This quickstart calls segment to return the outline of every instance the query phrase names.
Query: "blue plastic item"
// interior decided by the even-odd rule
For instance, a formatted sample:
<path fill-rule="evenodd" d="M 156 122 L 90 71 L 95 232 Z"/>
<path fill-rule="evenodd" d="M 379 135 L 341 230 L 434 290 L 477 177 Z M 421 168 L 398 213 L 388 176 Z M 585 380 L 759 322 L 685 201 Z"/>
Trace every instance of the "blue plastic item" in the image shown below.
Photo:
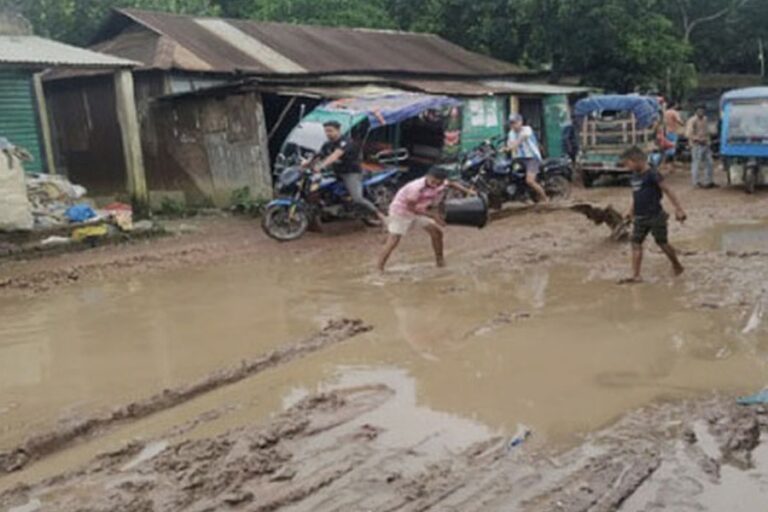
<path fill-rule="evenodd" d="M 573 116 L 577 124 L 581 123 L 583 118 L 595 115 L 600 116 L 605 111 L 631 112 L 635 115 L 638 129 L 644 129 L 652 126 L 661 118 L 661 107 L 657 99 L 651 96 L 629 95 L 595 95 L 580 100 L 574 105 Z"/>
<path fill-rule="evenodd" d="M 764 390 L 755 394 L 749 396 L 741 397 L 737 399 L 737 403 L 741 405 L 751 405 L 768 404 L 768 389 L 764 389 Z"/>
<path fill-rule="evenodd" d="M 96 212 L 87 204 L 80 204 L 72 206 L 65 211 L 65 216 L 70 222 L 75 223 L 80 223 L 97 217 Z"/>
<path fill-rule="evenodd" d="M 441 109 L 447 107 L 460 106 L 461 102 L 456 99 L 444 96 L 413 93 L 403 93 L 378 96 L 349 98 L 336 100 L 321 106 L 319 109 L 326 112 L 340 112 L 355 115 L 364 115 L 368 117 L 371 129 L 387 125 L 393 125 L 414 117 L 427 110 L 434 109 Z"/>

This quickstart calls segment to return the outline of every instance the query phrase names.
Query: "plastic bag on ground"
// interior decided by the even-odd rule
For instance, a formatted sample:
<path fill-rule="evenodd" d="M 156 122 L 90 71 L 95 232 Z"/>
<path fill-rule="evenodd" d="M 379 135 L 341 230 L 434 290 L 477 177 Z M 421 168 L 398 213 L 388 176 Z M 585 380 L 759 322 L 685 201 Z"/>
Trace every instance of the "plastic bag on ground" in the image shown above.
<path fill-rule="evenodd" d="M 97 214 L 89 204 L 77 204 L 67 209 L 65 213 L 66 218 L 71 222 L 76 223 L 81 223 L 96 218 Z"/>

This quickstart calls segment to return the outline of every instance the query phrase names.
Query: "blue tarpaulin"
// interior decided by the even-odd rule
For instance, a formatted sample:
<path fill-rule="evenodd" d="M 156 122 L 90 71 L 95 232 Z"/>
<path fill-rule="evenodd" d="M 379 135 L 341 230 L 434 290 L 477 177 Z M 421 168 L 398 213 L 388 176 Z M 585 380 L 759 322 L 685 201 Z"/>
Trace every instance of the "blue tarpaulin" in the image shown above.
<path fill-rule="evenodd" d="M 722 96 L 721 104 L 729 101 L 748 100 L 764 100 L 768 99 L 768 87 L 751 87 L 749 88 L 743 88 L 729 91 Z"/>
<path fill-rule="evenodd" d="M 576 122 L 580 123 L 584 117 L 591 117 L 600 116 L 605 112 L 632 112 L 635 116 L 638 128 L 643 129 L 653 126 L 661 117 L 661 106 L 655 97 L 635 95 L 598 95 L 588 97 L 577 102 L 574 107 L 573 115 Z"/>
<path fill-rule="evenodd" d="M 412 93 L 405 93 L 368 97 L 360 97 L 336 100 L 320 107 L 325 112 L 342 112 L 353 115 L 366 115 L 372 128 L 388 125 L 396 124 L 419 115 L 423 111 L 462 105 L 460 101 L 450 97 Z"/>

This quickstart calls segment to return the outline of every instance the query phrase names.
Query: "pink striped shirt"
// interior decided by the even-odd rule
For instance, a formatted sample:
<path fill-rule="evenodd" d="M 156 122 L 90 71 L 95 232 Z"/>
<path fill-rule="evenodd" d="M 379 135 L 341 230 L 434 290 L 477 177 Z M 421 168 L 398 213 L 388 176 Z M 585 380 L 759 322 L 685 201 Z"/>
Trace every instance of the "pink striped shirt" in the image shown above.
<path fill-rule="evenodd" d="M 438 187 L 429 187 L 426 183 L 426 178 L 420 178 L 410 182 L 401 188 L 395 196 L 390 206 L 389 211 L 389 215 L 406 216 L 424 214 L 428 208 L 439 200 L 447 186 L 443 184 Z M 412 210 L 409 203 L 415 204 Z"/>

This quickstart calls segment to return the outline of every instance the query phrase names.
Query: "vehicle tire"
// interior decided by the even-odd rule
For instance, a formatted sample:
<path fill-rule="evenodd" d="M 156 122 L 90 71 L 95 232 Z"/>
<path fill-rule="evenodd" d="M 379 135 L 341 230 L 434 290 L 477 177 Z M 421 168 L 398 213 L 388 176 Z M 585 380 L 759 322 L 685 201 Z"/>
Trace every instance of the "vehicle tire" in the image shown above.
<path fill-rule="evenodd" d="M 595 178 L 589 171 L 583 170 L 582 169 L 581 175 L 584 188 L 592 188 L 594 185 Z"/>
<path fill-rule="evenodd" d="M 745 191 L 748 194 L 752 194 L 755 192 L 757 181 L 757 169 L 752 168 L 745 171 L 744 181 Z"/>
<path fill-rule="evenodd" d="M 387 212 L 392 201 L 396 193 L 395 187 L 391 185 L 377 185 L 368 190 L 369 199 L 375 204 L 380 211 Z"/>
<path fill-rule="evenodd" d="M 310 219 L 308 213 L 302 208 L 297 207 L 293 213 L 293 218 L 291 218 L 291 206 L 285 205 L 274 205 L 267 208 L 263 215 L 261 225 L 265 233 L 272 238 L 278 241 L 284 242 L 296 240 L 302 236 L 307 230 L 310 223 Z"/>
<path fill-rule="evenodd" d="M 559 176 L 552 176 L 546 179 L 544 186 L 545 191 L 550 198 L 560 200 L 568 199 L 570 197 L 572 189 L 572 184 L 566 177 L 557 175 Z"/>

